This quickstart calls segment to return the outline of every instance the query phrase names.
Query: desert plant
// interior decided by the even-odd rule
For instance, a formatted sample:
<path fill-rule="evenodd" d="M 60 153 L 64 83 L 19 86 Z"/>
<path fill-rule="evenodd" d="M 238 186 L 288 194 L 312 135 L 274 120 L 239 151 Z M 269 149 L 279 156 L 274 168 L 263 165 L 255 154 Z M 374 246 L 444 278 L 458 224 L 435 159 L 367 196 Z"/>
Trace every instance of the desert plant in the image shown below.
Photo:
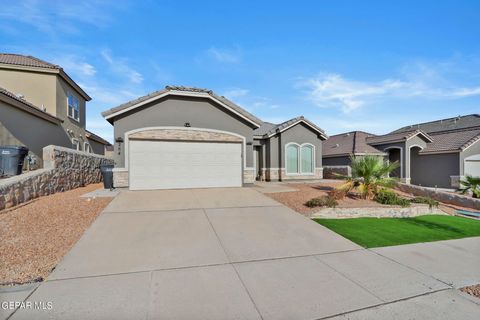
<path fill-rule="evenodd" d="M 374 156 L 365 156 L 359 157 L 351 156 L 351 176 L 345 176 L 343 177 L 347 182 L 338 188 L 348 193 L 354 189 L 357 189 L 363 198 L 372 199 L 375 195 L 380 187 L 391 187 L 396 183 L 397 179 L 388 177 L 388 174 L 399 167 L 399 162 L 389 163 L 385 162 L 382 157 Z"/>
<path fill-rule="evenodd" d="M 480 177 L 474 177 L 468 174 L 465 178 L 460 180 L 460 186 L 461 186 L 459 190 L 462 194 L 467 194 L 465 193 L 471 192 L 473 198 L 480 198 Z"/>
<path fill-rule="evenodd" d="M 336 200 L 340 200 L 344 198 L 346 195 L 346 190 L 336 188 L 334 189 L 329 191 L 328 194 L 330 196 L 334 199 Z"/>
<path fill-rule="evenodd" d="M 375 201 L 381 203 L 381 204 L 392 205 L 398 205 L 403 207 L 407 207 L 410 206 L 410 201 L 407 199 L 399 197 L 396 193 L 390 190 L 386 189 L 379 189 L 374 198 Z"/>
<path fill-rule="evenodd" d="M 430 209 L 435 208 L 433 207 L 438 207 L 439 203 L 439 202 L 429 197 L 425 197 L 419 196 L 420 197 L 416 197 L 410 200 L 410 202 L 415 203 L 428 204 Z"/>
<path fill-rule="evenodd" d="M 305 206 L 312 208 L 315 207 L 328 207 L 333 208 L 337 206 L 338 204 L 337 200 L 333 197 L 329 195 L 325 196 L 313 198 L 305 202 Z"/>

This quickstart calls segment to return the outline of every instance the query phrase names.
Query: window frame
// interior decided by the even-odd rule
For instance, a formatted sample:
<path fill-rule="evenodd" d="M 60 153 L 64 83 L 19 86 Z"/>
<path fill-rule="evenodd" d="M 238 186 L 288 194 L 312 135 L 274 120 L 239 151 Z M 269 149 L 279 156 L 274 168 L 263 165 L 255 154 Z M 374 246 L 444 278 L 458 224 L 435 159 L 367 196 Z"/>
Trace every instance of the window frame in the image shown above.
<path fill-rule="evenodd" d="M 67 95 L 67 116 L 72 119 L 78 122 L 80 122 L 80 99 L 78 99 L 75 95 L 70 92 L 68 92 Z M 74 102 L 76 102 L 77 119 L 75 116 L 75 104 L 72 105 L 72 115 L 70 111 L 71 110 L 70 99 Z"/>
<path fill-rule="evenodd" d="M 83 151 L 87 153 L 93 153 L 93 150 L 90 143 L 88 142 L 84 142 L 83 147 Z"/>
<path fill-rule="evenodd" d="M 72 145 L 72 149 L 77 151 L 81 151 L 80 147 L 80 143 L 79 139 L 76 138 L 72 138 L 71 141 Z M 75 150 L 74 145 L 76 145 L 76 149 Z"/>
<path fill-rule="evenodd" d="M 284 158 L 285 164 L 284 162 L 285 173 L 286 175 L 291 176 L 299 175 L 310 176 L 315 175 L 316 165 L 316 157 L 315 153 L 316 149 L 314 144 L 308 143 L 299 144 L 294 142 L 291 142 L 286 144 L 284 150 L 285 154 Z M 288 166 L 287 151 L 287 150 L 290 145 L 294 145 L 297 146 L 297 154 L 298 168 L 298 172 L 296 172 L 292 173 L 287 171 Z M 311 148 L 312 150 L 312 172 L 304 172 L 302 166 L 302 148 L 304 147 L 307 146 Z"/>

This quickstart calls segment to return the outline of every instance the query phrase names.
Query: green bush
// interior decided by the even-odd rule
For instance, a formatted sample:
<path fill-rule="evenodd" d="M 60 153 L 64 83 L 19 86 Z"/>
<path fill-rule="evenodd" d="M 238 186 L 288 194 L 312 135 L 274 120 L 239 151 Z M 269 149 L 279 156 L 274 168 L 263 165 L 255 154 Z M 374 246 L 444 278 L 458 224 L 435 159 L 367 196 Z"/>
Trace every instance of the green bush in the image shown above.
<path fill-rule="evenodd" d="M 309 200 L 304 205 L 311 208 L 316 207 L 326 207 L 335 208 L 338 204 L 337 200 L 333 197 L 329 195 L 325 196 L 313 198 Z"/>
<path fill-rule="evenodd" d="M 379 203 L 387 205 L 398 205 L 404 207 L 409 207 L 411 203 L 408 199 L 403 198 L 399 197 L 396 193 L 390 190 L 386 189 L 380 189 L 375 196 L 374 200 Z"/>
<path fill-rule="evenodd" d="M 409 200 L 413 203 L 415 203 L 428 204 L 430 209 L 438 207 L 439 203 L 439 202 L 429 197 L 425 197 L 421 196 L 419 197 L 414 197 L 416 198 Z"/>

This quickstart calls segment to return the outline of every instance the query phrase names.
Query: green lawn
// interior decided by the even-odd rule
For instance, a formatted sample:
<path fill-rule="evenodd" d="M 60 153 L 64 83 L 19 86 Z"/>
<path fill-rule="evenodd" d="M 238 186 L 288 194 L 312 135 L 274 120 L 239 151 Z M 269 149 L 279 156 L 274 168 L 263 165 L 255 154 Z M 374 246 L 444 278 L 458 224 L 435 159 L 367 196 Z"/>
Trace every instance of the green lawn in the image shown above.
<path fill-rule="evenodd" d="M 476 236 L 480 236 L 480 221 L 471 219 L 453 216 L 431 215 L 427 215 L 411 218 L 363 218 L 341 219 L 315 219 L 315 221 L 339 234 L 364 247 L 369 248 L 423 242 L 453 239 Z"/>

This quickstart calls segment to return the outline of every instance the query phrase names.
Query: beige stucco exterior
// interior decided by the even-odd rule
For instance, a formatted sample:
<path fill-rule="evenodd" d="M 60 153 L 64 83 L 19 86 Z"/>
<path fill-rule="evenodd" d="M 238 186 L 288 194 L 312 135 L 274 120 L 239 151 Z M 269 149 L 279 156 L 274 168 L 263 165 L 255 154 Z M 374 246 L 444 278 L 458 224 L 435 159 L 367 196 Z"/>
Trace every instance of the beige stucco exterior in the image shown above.
<path fill-rule="evenodd" d="M 86 100 L 78 91 L 63 78 L 58 70 L 54 69 L 44 69 L 15 66 L 6 66 L 0 65 L 0 86 L 17 95 L 23 95 L 27 101 L 41 108 L 45 108 L 45 111 L 63 120 L 62 126 L 71 140 L 75 138 L 79 141 L 80 146 L 80 150 L 84 150 L 84 142 L 88 142 L 85 131 L 86 121 Z M 75 96 L 79 102 L 79 121 L 68 116 L 68 103 L 67 98 L 69 93 Z"/>

